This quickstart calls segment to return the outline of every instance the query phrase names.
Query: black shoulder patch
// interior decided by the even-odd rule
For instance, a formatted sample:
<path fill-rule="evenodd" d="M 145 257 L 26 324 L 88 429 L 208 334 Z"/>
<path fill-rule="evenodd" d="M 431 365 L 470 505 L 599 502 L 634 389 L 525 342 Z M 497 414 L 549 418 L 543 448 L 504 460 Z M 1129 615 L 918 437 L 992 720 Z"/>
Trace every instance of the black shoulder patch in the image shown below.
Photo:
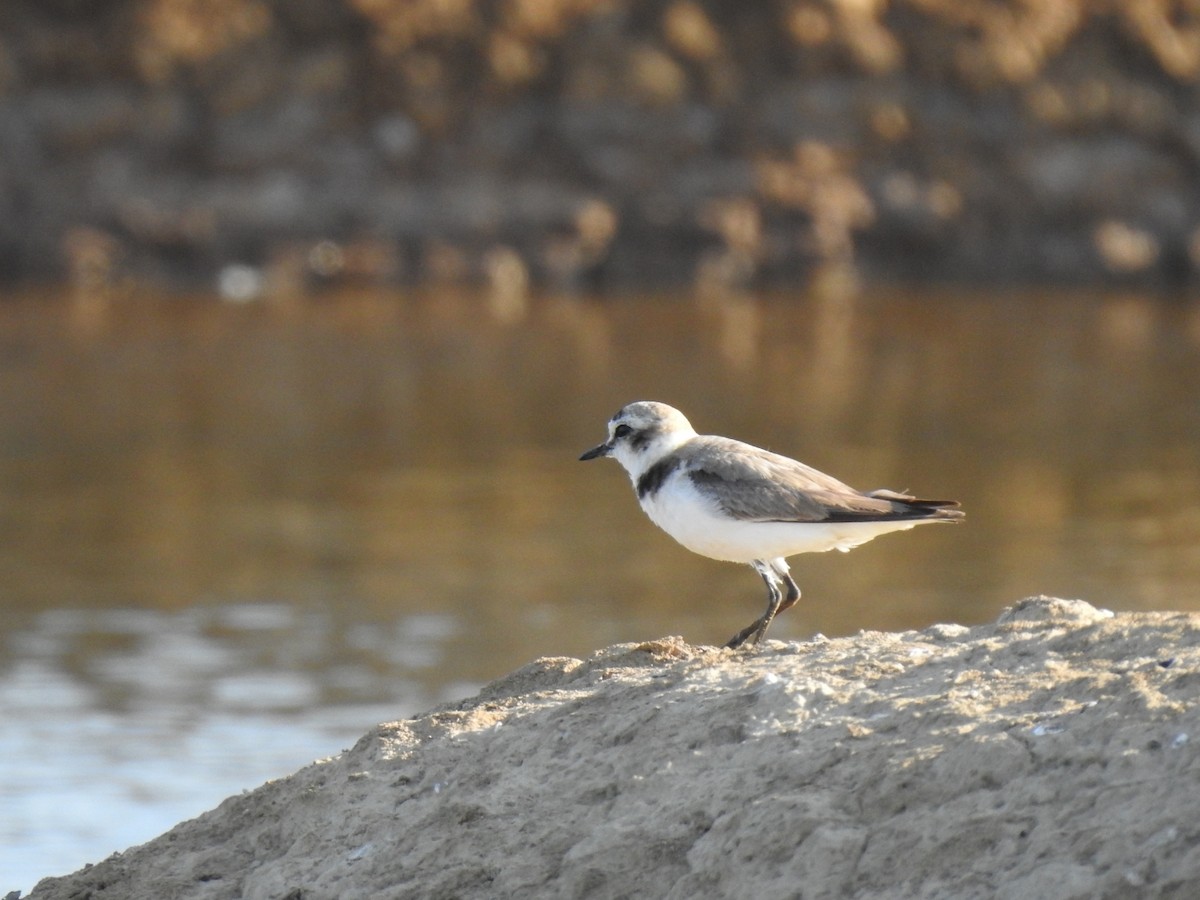
<path fill-rule="evenodd" d="M 648 495 L 656 494 L 666 480 L 681 464 L 681 460 L 677 457 L 667 457 L 647 469 L 637 481 L 636 489 L 639 500 L 643 499 Z"/>

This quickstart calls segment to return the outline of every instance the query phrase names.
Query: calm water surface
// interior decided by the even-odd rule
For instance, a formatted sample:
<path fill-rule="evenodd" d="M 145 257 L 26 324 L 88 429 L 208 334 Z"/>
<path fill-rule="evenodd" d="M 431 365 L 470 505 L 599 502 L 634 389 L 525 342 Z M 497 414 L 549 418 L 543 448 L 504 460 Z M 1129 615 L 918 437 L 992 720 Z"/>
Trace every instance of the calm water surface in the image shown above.
<path fill-rule="evenodd" d="M 583 655 L 611 643 L 680 633 L 692 642 L 719 643 L 760 613 L 762 585 L 750 569 L 701 559 L 677 547 L 642 517 L 624 473 L 611 461 L 579 465 L 577 455 L 603 438 L 606 417 L 630 399 L 661 399 L 683 408 L 699 430 L 728 434 L 796 456 L 861 488 L 885 486 L 962 500 L 969 522 L 886 537 L 852 553 L 797 557 L 793 566 L 805 598 L 772 628 L 776 639 L 992 620 L 1002 607 L 1034 592 L 1079 597 L 1115 609 L 1200 609 L 1200 305 L 1124 296 L 898 294 L 865 298 L 545 299 L 513 307 L 476 294 L 356 295 L 273 307 L 134 297 L 87 303 L 11 297 L 0 304 L 0 894 L 148 839 L 232 794 L 348 746 L 372 725 L 454 699 L 540 655 Z"/>

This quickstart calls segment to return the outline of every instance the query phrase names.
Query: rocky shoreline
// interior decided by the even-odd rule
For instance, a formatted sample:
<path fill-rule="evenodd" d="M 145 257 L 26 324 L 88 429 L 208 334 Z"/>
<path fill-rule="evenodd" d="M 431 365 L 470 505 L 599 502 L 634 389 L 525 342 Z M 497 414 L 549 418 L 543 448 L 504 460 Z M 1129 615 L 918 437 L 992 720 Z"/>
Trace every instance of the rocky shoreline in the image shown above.
<path fill-rule="evenodd" d="M 1200 876 L 1193 784 L 1200 769 L 1200 616 L 1180 613 L 1113 614 L 1076 601 L 1029 597 L 985 626 L 936 625 L 920 631 L 768 643 L 756 653 L 693 647 L 676 638 L 610 647 L 587 659 L 543 658 L 489 685 L 471 699 L 373 729 L 350 750 L 237 797 L 143 845 L 67 876 L 40 881 L 30 898 L 206 898 L 765 897 L 1073 898 L 1190 896 Z"/>
<path fill-rule="evenodd" d="M 481 282 L 511 293 L 535 285 L 588 290 L 666 285 L 726 288 L 883 280 L 1186 286 L 1200 273 L 1200 196 L 1192 188 L 1200 154 L 1200 42 L 1167 0 L 1093 8 L 1062 0 L 1031 5 L 961 2 L 707 4 L 694 0 L 511 3 L 343 0 L 224 0 L 218 3 L 134 0 L 89 5 L 13 0 L 0 13 L 0 283 L 68 279 L 87 288 L 137 281 L 217 289 L 233 300 L 341 285 Z"/>

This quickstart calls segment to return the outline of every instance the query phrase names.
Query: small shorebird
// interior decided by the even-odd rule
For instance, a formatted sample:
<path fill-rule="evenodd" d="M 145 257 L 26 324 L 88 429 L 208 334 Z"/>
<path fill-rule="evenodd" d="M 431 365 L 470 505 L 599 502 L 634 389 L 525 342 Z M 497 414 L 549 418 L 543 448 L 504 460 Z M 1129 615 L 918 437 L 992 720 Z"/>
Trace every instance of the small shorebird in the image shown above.
<path fill-rule="evenodd" d="M 715 559 L 750 564 L 767 584 L 768 600 L 764 614 L 728 641 L 730 649 L 761 641 L 775 616 L 798 602 L 800 590 L 790 575 L 786 558 L 799 553 L 849 550 L 880 535 L 931 522 L 953 522 L 964 518 L 955 500 L 927 500 L 884 489 L 864 493 L 798 461 L 726 437 L 698 434 L 680 411 L 660 402 L 640 401 L 626 405 L 608 420 L 608 440 L 580 455 L 583 461 L 612 455 L 629 474 L 642 508 L 652 521 L 690 551 Z"/>

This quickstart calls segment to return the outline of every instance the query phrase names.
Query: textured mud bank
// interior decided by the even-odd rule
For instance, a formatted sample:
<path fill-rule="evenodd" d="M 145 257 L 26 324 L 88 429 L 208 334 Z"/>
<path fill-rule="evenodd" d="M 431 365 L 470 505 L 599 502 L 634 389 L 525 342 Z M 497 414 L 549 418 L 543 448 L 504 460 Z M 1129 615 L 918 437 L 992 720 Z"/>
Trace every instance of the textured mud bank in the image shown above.
<path fill-rule="evenodd" d="M 544 658 L 488 686 L 473 699 L 370 731 L 353 749 L 240 796 L 150 842 L 68 876 L 41 881 L 32 898 L 124 898 L 653 897 L 1184 897 L 1200 882 L 1200 822 L 1194 812 L 1200 767 L 1200 616 L 1170 613 L 1113 615 L 1077 601 L 1032 597 L 984 627 L 937 625 L 921 631 L 767 645 L 756 653 L 692 647 L 675 638 L 607 648 L 588 659 Z"/>

